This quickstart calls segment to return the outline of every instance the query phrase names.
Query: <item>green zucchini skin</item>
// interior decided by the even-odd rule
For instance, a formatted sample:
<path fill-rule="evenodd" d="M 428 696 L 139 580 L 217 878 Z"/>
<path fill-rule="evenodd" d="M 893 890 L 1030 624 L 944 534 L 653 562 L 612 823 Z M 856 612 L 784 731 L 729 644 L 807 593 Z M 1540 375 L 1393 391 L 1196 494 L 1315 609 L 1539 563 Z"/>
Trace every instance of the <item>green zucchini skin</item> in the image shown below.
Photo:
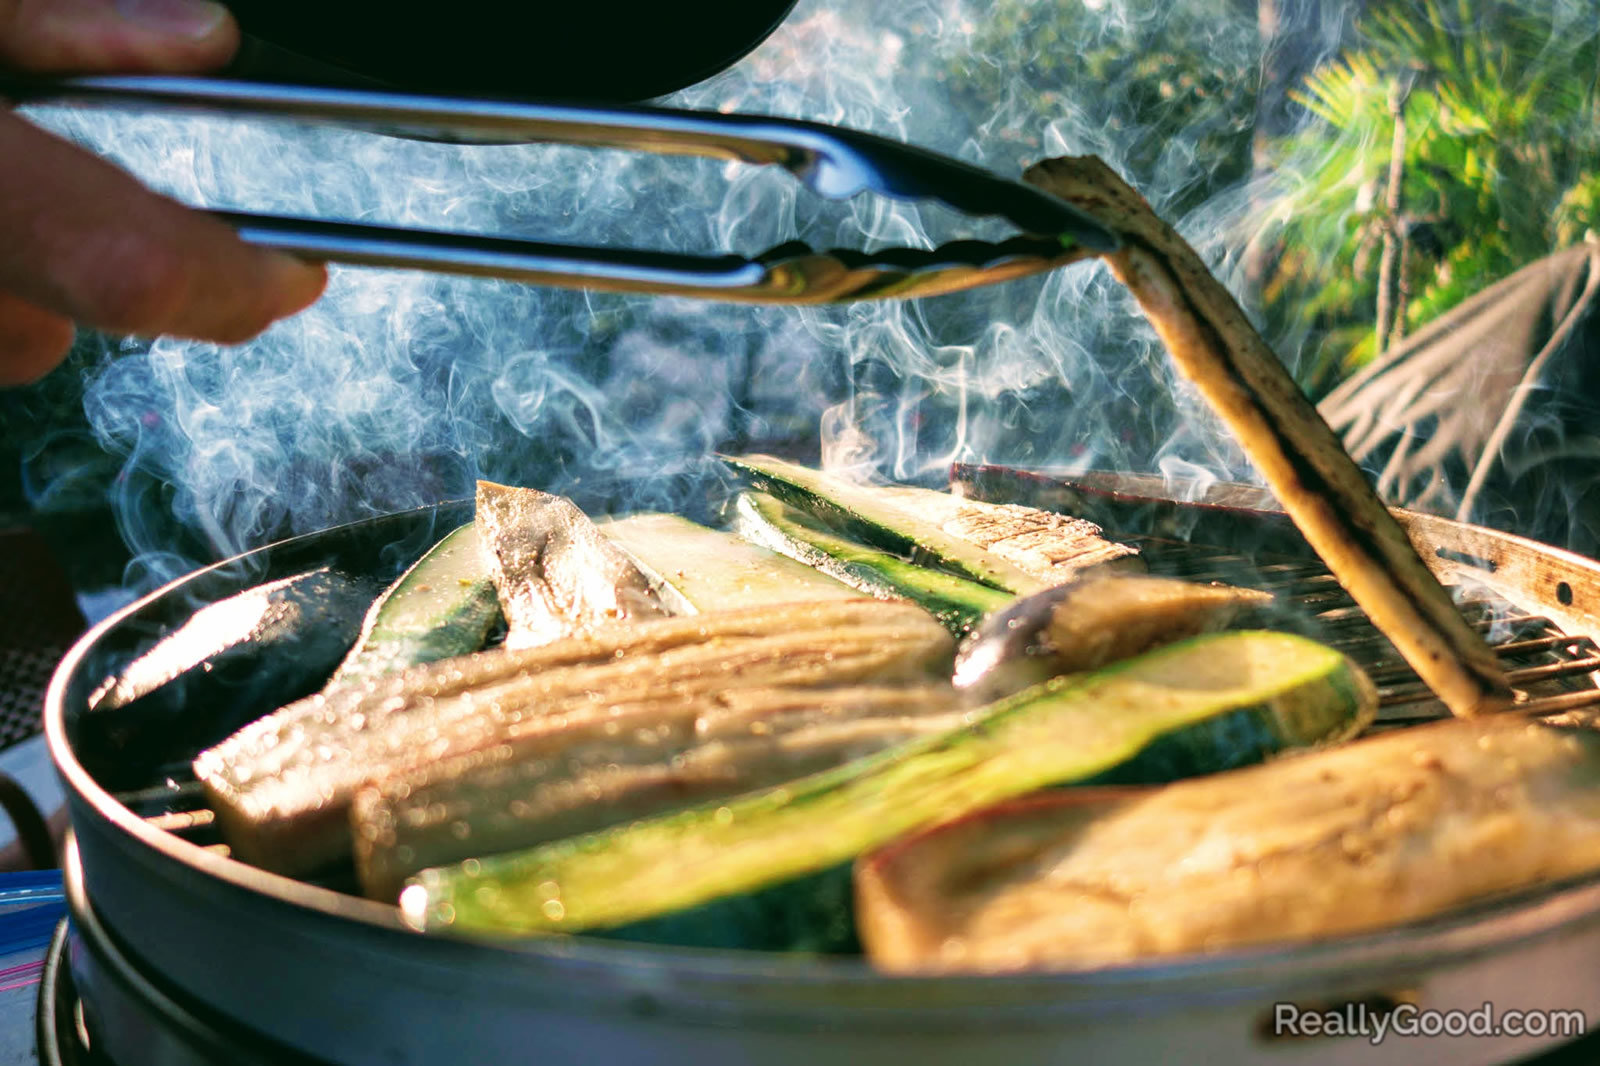
<path fill-rule="evenodd" d="M 475 525 L 469 522 L 447 535 L 406 571 L 370 608 L 356 645 L 334 673 L 329 685 L 357 681 L 480 650 L 501 614 L 496 592 L 483 560 Z"/>
<path fill-rule="evenodd" d="M 547 702 L 531 715 L 547 723 L 433 760 L 410 772 L 382 775 L 355 794 L 350 813 L 357 876 L 368 897 L 393 902 L 409 877 L 422 869 L 520 849 L 690 807 L 790 781 L 917 738 L 946 731 L 959 721 L 958 696 L 947 684 L 759 685 L 760 666 L 747 663 L 738 680 L 753 686 L 741 692 L 722 677 L 696 695 L 670 683 L 651 695 L 637 690 L 596 714 L 592 689 L 566 701 Z"/>
<path fill-rule="evenodd" d="M 877 598 L 904 598 L 924 608 L 957 637 L 967 635 L 990 613 L 1009 605 L 1016 597 L 971 580 L 922 566 L 831 532 L 799 511 L 764 493 L 748 492 L 740 495 L 735 503 L 733 526 L 744 538 L 807 565 Z"/>
<path fill-rule="evenodd" d="M 748 477 L 758 489 L 872 546 L 907 557 L 916 562 L 939 567 L 999 591 L 1020 594 L 1036 591 L 1043 586 L 1029 575 L 977 547 L 950 537 L 930 524 L 915 523 L 901 511 L 881 503 L 871 486 L 858 486 L 818 471 L 767 456 L 723 457 L 725 462 Z"/>
<path fill-rule="evenodd" d="M 742 894 L 720 897 L 687 909 L 589 933 L 596 938 L 684 947 L 764 951 L 821 955 L 863 955 L 855 915 L 852 864 L 844 863 Z"/>
<path fill-rule="evenodd" d="M 829 575 L 757 542 L 753 543 L 727 531 L 712 529 L 675 514 L 647 513 L 598 522 L 599 530 L 635 563 L 655 587 L 663 603 L 677 615 L 782 604 L 855 598 L 861 593 Z"/>
<path fill-rule="evenodd" d="M 1095 523 L 1036 508 L 965 500 L 949 493 L 902 485 L 864 485 L 768 456 L 756 455 L 724 460 L 745 474 L 753 484 L 821 522 L 871 546 L 1017 596 L 1032 594 L 1107 567 L 1119 571 L 1144 569 L 1136 548 L 1106 539 Z"/>
<path fill-rule="evenodd" d="M 1360 670 L 1337 652 L 1290 634 L 1238 631 L 1185 641 L 1089 675 L 1051 681 L 977 713 L 971 724 L 790 783 L 736 799 L 513 853 L 422 872 L 401 895 L 402 913 L 416 926 L 509 936 L 618 927 L 774 886 L 836 866 L 909 831 L 1044 787 L 1096 779 L 1121 768 L 1125 777 L 1157 778 L 1171 768 L 1240 765 L 1290 747 L 1341 739 L 1359 730 L 1376 712 L 1376 692 Z"/>

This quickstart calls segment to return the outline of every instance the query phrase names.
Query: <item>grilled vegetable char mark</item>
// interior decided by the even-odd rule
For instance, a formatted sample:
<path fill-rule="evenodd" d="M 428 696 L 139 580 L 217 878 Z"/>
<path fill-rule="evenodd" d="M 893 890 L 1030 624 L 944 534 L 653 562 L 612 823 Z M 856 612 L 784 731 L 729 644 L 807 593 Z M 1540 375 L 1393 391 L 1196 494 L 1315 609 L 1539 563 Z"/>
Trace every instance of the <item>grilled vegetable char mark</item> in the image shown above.
<path fill-rule="evenodd" d="M 1093 567 L 1143 568 L 1134 547 L 1107 540 L 1094 523 L 1032 508 L 967 500 L 945 493 L 916 487 L 863 484 L 762 454 L 723 458 L 748 476 L 757 488 L 871 546 L 906 557 L 916 564 L 936 567 L 1006 593 L 1027 594 L 1062 583 Z"/>

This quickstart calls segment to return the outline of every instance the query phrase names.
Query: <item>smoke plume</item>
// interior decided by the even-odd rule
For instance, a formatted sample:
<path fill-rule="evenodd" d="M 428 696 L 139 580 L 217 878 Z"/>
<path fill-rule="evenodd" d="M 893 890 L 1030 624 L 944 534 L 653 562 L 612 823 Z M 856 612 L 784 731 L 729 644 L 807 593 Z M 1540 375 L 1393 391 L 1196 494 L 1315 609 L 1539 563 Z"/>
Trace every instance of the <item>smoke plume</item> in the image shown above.
<path fill-rule="evenodd" d="M 147 588 L 205 561 L 292 533 L 466 494 L 477 475 L 560 491 L 599 483 L 636 484 L 636 506 L 675 506 L 673 474 L 692 472 L 716 449 L 779 446 L 897 478 L 936 481 L 953 458 L 1058 467 L 1151 470 L 1179 476 L 1249 476 L 1241 458 L 1169 372 L 1155 337 L 1101 267 L 1086 266 L 950 297 L 816 309 L 729 306 L 697 301 L 569 292 L 491 281 L 361 269 L 335 269 L 326 299 L 250 344 L 229 348 L 172 340 L 118 347 L 98 364 L 85 401 L 96 436 L 123 459 L 115 510 L 136 562 L 129 584 Z M 850 126 L 925 146 L 1011 176 L 1040 156 L 1094 152 L 1130 176 L 1229 278 L 1240 268 L 1222 232 L 1249 202 L 1242 183 L 1212 196 L 1218 144 L 1249 147 L 1251 94 L 1207 99 L 1173 69 L 1173 100 L 1192 124 L 1179 137 L 1157 123 L 1163 72 L 1083 70 L 1078 59 L 1148 41 L 1167 6 L 1115 0 L 1069 4 L 1074 40 L 1030 31 L 1054 23 L 1055 0 L 924 0 L 898 4 L 803 0 L 783 28 L 738 66 L 666 102 L 676 106 L 793 116 Z M 844 203 L 821 202 L 777 169 L 553 146 L 455 147 L 289 123 L 38 108 L 34 117 L 119 162 L 161 190 L 194 204 L 617 246 L 751 253 L 797 237 L 819 247 L 925 246 L 998 230 L 937 208 L 867 197 Z M 1231 3 L 1176 5 L 1190 59 L 1221 84 L 1251 84 L 1262 59 L 1256 16 Z M 1129 95 L 1134 76 L 1156 86 L 1154 102 Z"/>

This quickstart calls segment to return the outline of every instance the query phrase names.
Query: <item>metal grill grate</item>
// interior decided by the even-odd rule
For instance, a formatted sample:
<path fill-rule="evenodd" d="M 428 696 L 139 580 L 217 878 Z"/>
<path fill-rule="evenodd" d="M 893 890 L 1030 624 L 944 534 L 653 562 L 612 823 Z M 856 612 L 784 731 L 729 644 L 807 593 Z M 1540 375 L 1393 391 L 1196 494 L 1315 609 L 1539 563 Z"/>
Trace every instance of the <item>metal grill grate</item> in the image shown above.
<path fill-rule="evenodd" d="M 1284 603 L 1279 615 L 1285 623 L 1345 653 L 1365 670 L 1379 689 L 1380 707 L 1375 730 L 1448 717 L 1449 711 L 1435 699 L 1387 638 L 1379 632 L 1322 563 L 1287 556 L 1247 555 L 1150 537 L 1120 537 L 1140 545 L 1152 572 L 1196 582 L 1218 581 L 1273 592 Z M 1600 648 L 1590 636 L 1563 633 L 1550 618 L 1527 611 L 1486 589 L 1455 587 L 1462 614 L 1492 643 L 1510 682 L 1524 698 L 1519 708 L 1533 713 L 1550 714 L 1600 705 L 1600 691 L 1594 676 L 1600 669 Z"/>
<path fill-rule="evenodd" d="M 44 695 L 54 669 L 85 626 L 70 585 L 45 537 L 32 529 L 0 529 L 0 750 L 40 733 Z"/>
<path fill-rule="evenodd" d="M 1379 689 L 1380 709 L 1372 730 L 1387 730 L 1446 717 L 1449 713 L 1426 688 L 1321 562 L 1271 553 L 1249 554 L 1149 536 L 1116 535 L 1117 539 L 1140 546 L 1151 573 L 1198 582 L 1220 582 L 1270 591 L 1280 599 L 1274 624 L 1303 633 L 1341 650 L 1366 670 Z M 1530 612 L 1486 590 L 1456 588 L 1464 615 L 1493 643 L 1513 683 L 1527 698 L 1526 709 L 1547 714 L 1600 704 L 1594 673 L 1600 670 L 1600 650 L 1589 636 L 1562 633 L 1550 619 Z M 118 795 L 117 799 L 152 825 L 220 854 L 228 854 L 200 784 L 194 780 L 186 762 L 166 766 L 166 778 L 157 786 Z"/>
<path fill-rule="evenodd" d="M 68 642 L 37 647 L 0 647 L 0 750 L 39 734 L 42 729 L 42 711 L 44 696 L 54 669 L 69 648 Z"/>

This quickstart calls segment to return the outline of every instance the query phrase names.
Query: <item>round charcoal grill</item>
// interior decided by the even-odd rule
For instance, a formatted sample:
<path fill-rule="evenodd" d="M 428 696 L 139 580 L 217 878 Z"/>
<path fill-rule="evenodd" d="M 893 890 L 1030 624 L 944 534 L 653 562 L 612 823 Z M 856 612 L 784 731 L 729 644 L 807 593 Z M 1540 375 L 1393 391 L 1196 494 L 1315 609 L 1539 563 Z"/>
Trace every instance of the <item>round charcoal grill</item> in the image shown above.
<path fill-rule="evenodd" d="M 282 1058 L 363 1066 L 503 1061 L 712 1063 L 917 1062 L 1158 1061 L 1179 1053 L 1194 1061 L 1332 1063 L 1510 1063 L 1551 1048 L 1553 1039 L 1282 1040 L 1271 1035 L 1275 1003 L 1390 1011 L 1402 1006 L 1496 1010 L 1600 1007 L 1600 876 L 1557 884 L 1401 929 L 1309 945 L 1177 958 L 1088 972 L 985 977 L 886 978 L 859 961 L 664 948 L 570 937 L 507 944 L 419 934 L 402 925 L 394 908 L 259 870 L 229 858 L 181 750 L 141 787 L 112 794 L 78 757 L 94 721 L 85 712 L 88 695 L 103 678 L 199 606 L 260 582 L 325 564 L 380 578 L 470 515 L 466 505 L 448 505 L 361 522 L 284 542 L 184 578 L 93 629 L 63 662 L 50 692 L 45 727 L 67 790 L 76 841 L 73 898 L 83 939 L 85 1020 L 102 1060 L 128 1066 L 151 1059 L 103 1017 L 128 1001 L 104 975 L 111 957 L 205 1024 Z M 1142 547 L 1153 572 L 1271 589 L 1295 606 L 1293 625 L 1344 650 L 1371 672 L 1383 698 L 1377 729 L 1396 729 L 1444 714 L 1269 500 L 1247 489 L 1214 488 L 1189 504 L 1153 499 L 1147 481 L 1115 475 L 1065 480 L 991 467 L 956 470 L 958 491 L 1083 514 Z M 1600 651 L 1587 634 L 1600 632 L 1600 564 L 1523 539 L 1426 515 L 1401 515 L 1425 557 L 1498 649 L 1514 683 L 1541 712 L 1579 714 L 1599 701 Z"/>

